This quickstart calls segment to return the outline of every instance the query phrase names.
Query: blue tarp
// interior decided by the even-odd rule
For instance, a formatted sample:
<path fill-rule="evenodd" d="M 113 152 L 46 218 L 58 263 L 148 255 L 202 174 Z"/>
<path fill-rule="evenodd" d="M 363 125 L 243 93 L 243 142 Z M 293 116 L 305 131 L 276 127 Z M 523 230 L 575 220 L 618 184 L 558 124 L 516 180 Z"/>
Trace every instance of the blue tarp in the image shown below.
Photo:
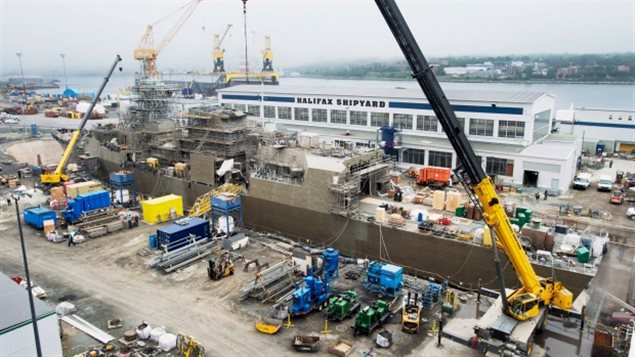
<path fill-rule="evenodd" d="M 71 89 L 67 89 L 63 92 L 63 96 L 66 97 L 76 98 L 78 93 Z"/>

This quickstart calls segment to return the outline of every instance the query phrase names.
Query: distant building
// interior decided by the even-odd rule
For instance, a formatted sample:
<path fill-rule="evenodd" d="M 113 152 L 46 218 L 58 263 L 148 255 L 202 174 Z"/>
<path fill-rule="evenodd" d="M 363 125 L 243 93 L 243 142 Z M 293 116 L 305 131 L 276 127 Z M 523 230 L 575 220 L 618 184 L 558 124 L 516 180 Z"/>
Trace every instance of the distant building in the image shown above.
<path fill-rule="evenodd" d="M 402 129 L 403 147 L 397 161 L 400 166 L 438 166 L 456 168 L 458 159 L 428 102 L 419 90 L 405 89 L 279 86 L 267 88 L 263 96 L 258 86 L 242 85 L 219 90 L 219 100 L 222 105 L 252 112 L 251 107 L 264 106 L 259 112 L 265 115 L 257 120 L 274 124 L 279 128 L 318 134 L 323 143 L 336 146 L 372 146 L 376 144 L 377 130 L 385 125 Z M 501 179 L 532 187 L 547 188 L 562 192 L 567 190 L 574 176 L 577 162 L 581 152 L 581 140 L 575 137 L 550 135 L 555 102 L 555 98 L 546 92 L 515 92 L 454 90 L 445 92 L 450 101 L 486 172 Z"/>
<path fill-rule="evenodd" d="M 602 109 L 576 108 L 567 110 L 558 110 L 556 113 L 556 123 L 559 128 L 560 133 L 579 136 L 583 138 L 583 146 L 586 151 L 595 152 L 599 147 L 604 152 L 612 153 L 617 152 L 630 153 L 635 150 L 635 111 L 631 110 L 616 110 Z"/>
<path fill-rule="evenodd" d="M 626 73 L 626 74 L 630 73 L 630 67 L 627 65 L 619 65 L 617 68 L 618 72 L 622 73 Z"/>

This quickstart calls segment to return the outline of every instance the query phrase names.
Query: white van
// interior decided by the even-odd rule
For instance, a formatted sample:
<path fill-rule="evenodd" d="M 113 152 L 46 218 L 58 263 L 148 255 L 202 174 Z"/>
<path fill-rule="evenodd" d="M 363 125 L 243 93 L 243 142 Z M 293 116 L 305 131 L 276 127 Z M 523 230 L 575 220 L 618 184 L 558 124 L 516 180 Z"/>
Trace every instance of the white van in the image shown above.
<path fill-rule="evenodd" d="M 582 189 L 584 190 L 590 186 L 591 182 L 592 175 L 588 173 L 580 173 L 575 179 L 573 183 L 573 187 L 576 189 Z"/>
<path fill-rule="evenodd" d="M 598 180 L 597 183 L 597 190 L 600 191 L 611 191 L 613 183 L 612 177 L 608 175 L 601 175 Z"/>

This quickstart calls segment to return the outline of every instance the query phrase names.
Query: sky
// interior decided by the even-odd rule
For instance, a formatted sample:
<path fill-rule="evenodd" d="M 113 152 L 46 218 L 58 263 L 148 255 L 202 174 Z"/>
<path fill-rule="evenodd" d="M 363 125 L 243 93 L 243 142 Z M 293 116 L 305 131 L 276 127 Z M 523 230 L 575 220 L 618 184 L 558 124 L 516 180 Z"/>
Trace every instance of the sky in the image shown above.
<path fill-rule="evenodd" d="M 544 53 L 599 53 L 635 51 L 635 0 L 556 1 L 544 0 L 462 0 L 397 0 L 398 4 L 425 55 L 431 57 L 469 55 L 498 55 Z M 156 45 L 180 17 L 178 10 L 189 1 L 181 0 L 0 0 L 0 76 L 20 73 L 17 52 L 21 52 L 25 75 L 62 73 L 61 53 L 65 53 L 69 75 L 90 71 L 104 72 L 118 53 L 124 58 L 123 67 L 138 70 L 139 64 L 131 57 L 148 24 L 154 24 Z M 260 51 L 263 47 L 265 34 L 271 36 L 275 67 L 285 69 L 317 63 L 387 60 L 403 57 L 373 0 L 249 0 L 247 4 L 247 25 L 250 67 L 261 64 Z M 226 66 L 228 70 L 237 70 L 244 56 L 244 38 L 242 4 L 240 0 L 223 1 L 203 0 L 173 40 L 160 54 L 157 61 L 159 70 L 210 70 L 213 35 L 224 31 L 228 24 L 233 25 L 222 47 L 226 50 Z"/>

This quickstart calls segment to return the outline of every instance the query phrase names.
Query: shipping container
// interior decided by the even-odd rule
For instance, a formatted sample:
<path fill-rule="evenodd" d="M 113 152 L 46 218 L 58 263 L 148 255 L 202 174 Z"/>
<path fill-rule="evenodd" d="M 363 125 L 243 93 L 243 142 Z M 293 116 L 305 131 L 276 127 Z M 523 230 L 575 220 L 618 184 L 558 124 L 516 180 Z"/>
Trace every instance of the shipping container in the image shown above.
<path fill-rule="evenodd" d="M 171 194 L 153 199 L 142 201 L 143 220 L 148 223 L 157 223 L 169 221 L 177 218 L 183 216 L 183 207 L 182 196 Z"/>
<path fill-rule="evenodd" d="M 202 239 L 206 239 L 210 237 L 210 228 L 209 221 L 201 218 L 194 217 L 181 219 L 166 227 L 157 230 L 157 239 L 158 247 L 169 251 L 183 247 L 194 241 Z M 196 238 L 189 241 L 183 239 L 191 235 Z"/>
<path fill-rule="evenodd" d="M 87 181 L 85 182 L 77 183 L 66 186 L 66 193 L 68 198 L 74 198 L 80 195 L 101 190 L 104 190 L 99 183 L 95 181 Z"/>
<path fill-rule="evenodd" d="M 23 216 L 26 223 L 39 229 L 44 229 L 44 220 L 52 220 L 57 223 L 57 216 L 55 212 L 47 208 L 37 207 L 25 208 Z"/>
<path fill-rule="evenodd" d="M 63 213 L 64 220 L 68 223 L 75 223 L 83 214 L 100 209 L 108 208 L 111 204 L 111 199 L 110 192 L 103 190 L 92 192 L 85 194 L 79 195 L 73 199 L 69 200 L 67 204 L 67 208 Z"/>
<path fill-rule="evenodd" d="M 417 178 L 417 184 L 428 184 L 435 183 L 439 184 L 444 185 L 448 184 L 451 178 L 451 169 L 443 167 L 425 167 L 420 169 L 419 175 Z"/>

